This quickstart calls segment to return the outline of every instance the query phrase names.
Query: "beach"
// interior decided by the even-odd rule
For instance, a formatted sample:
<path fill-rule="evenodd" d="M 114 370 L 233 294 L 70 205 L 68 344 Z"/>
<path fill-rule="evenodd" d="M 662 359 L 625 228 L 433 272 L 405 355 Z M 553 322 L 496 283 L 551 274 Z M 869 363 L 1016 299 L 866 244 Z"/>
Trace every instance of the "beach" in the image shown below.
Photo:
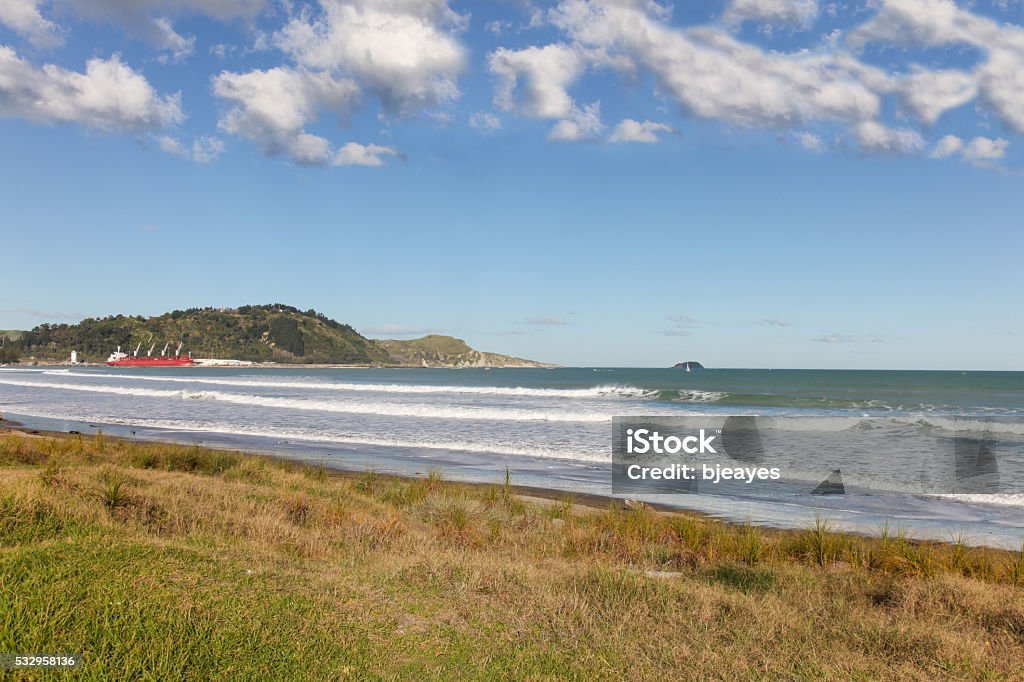
<path fill-rule="evenodd" d="M 1016 373 L 767 371 L 763 370 L 641 370 L 606 368 L 455 370 L 192 368 L 169 370 L 38 367 L 0 369 L 0 408 L 8 417 L 40 430 L 76 431 L 258 452 L 338 469 L 407 475 L 438 469 L 452 480 L 491 483 L 510 470 L 517 484 L 580 495 L 612 496 L 610 457 L 613 418 L 692 418 L 720 426 L 727 415 L 747 414 L 775 422 L 764 434 L 766 448 L 777 442 L 787 479 L 780 486 L 707 489 L 700 495 L 633 495 L 648 502 L 690 509 L 728 520 L 782 528 L 802 528 L 822 514 L 843 530 L 871 535 L 885 522 L 915 537 L 945 541 L 958 532 L 975 544 L 1019 548 L 1024 520 L 1024 448 L 1021 419 L 1024 414 L 1024 382 Z M 977 431 L 999 451 L 998 492 L 982 495 L 923 485 L 922 463 L 958 433 Z M 808 493 L 836 468 L 842 468 L 847 495 L 817 496 Z M 899 443 L 899 452 L 884 450 L 889 442 Z"/>

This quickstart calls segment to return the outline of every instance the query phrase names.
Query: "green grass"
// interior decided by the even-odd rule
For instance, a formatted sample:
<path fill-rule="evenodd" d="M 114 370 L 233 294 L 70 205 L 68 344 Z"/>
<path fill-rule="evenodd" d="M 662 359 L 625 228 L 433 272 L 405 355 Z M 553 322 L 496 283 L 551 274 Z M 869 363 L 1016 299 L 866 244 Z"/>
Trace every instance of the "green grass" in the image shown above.
<path fill-rule="evenodd" d="M 823 517 L 804 531 L 784 532 L 617 504 L 599 509 L 571 496 L 538 503 L 518 497 L 510 477 L 497 472 L 492 487 L 446 482 L 438 471 L 418 479 L 398 479 L 371 472 L 344 476 L 260 457 L 176 445 L 130 443 L 110 438 L 35 438 L 0 434 L 0 652 L 81 652 L 85 660 L 75 679 L 313 680 L 324 679 L 641 679 L 1019 679 L 1024 650 L 1024 561 L 1019 553 L 969 547 L 964 536 L 949 544 L 911 542 L 902 528 L 873 539 L 838 534 Z"/>

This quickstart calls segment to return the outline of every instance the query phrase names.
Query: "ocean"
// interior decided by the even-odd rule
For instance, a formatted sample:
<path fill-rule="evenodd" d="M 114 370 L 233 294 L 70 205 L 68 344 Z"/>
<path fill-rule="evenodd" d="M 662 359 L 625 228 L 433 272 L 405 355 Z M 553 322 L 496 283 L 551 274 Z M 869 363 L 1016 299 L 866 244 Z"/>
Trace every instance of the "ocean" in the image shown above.
<path fill-rule="evenodd" d="M 787 453 L 787 485 L 752 488 L 736 487 L 684 495 L 639 495 L 642 499 L 696 510 L 723 518 L 780 527 L 802 527 L 822 514 L 839 528 L 872 534 L 885 524 L 916 537 L 946 540 L 961 532 L 976 544 L 1020 548 L 1024 530 L 1024 372 L 978 372 L 709 369 L 689 372 L 673 369 L 595 368 L 523 369 L 322 369 L 248 368 L 120 369 L 84 367 L 0 368 L 0 410 L 5 418 L 36 427 L 105 433 L 263 452 L 340 468 L 415 475 L 439 468 L 448 479 L 500 482 L 507 467 L 515 484 L 610 496 L 612 419 L 685 416 L 719 423 L 729 415 L 753 415 L 765 423 L 814 426 L 799 429 L 871 437 L 873 443 L 900 443 L 901 469 L 911 473 L 904 481 L 888 472 L 893 456 L 847 446 L 841 457 L 813 432 Z M 973 441 L 998 455 L 998 484 L 991 493 L 916 485 L 932 447 L 964 433 L 976 434 Z M 833 467 L 841 467 L 848 486 L 847 495 L 813 495 L 809 493 Z M 879 478 L 893 481 L 892 490 L 879 493 Z"/>

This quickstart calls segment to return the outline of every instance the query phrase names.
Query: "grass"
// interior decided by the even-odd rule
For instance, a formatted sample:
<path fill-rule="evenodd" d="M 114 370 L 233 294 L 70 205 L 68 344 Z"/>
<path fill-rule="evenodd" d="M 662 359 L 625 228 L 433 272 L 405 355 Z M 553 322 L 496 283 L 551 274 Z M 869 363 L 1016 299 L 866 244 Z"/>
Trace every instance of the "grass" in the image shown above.
<path fill-rule="evenodd" d="M 491 487 L 446 482 L 437 470 L 420 479 L 396 479 L 370 471 L 349 476 L 255 456 L 173 445 L 132 443 L 108 437 L 44 438 L 0 433 L 0 652 L 76 652 L 85 655 L 80 679 L 651 679 L 1019 679 L 1024 652 L 1024 560 L 1020 553 L 971 547 L 961 534 L 948 543 L 919 543 L 887 525 L 873 538 L 843 535 L 821 517 L 805 530 L 785 532 L 614 503 L 602 508 L 569 495 L 545 502 L 518 496 L 508 473 Z"/>
<path fill-rule="evenodd" d="M 824 516 L 816 515 L 814 523 L 805 533 L 804 540 L 807 555 L 819 566 L 825 566 L 836 559 L 838 555 L 837 544 L 834 531 L 830 522 Z"/>
<path fill-rule="evenodd" d="M 111 511 L 128 505 L 130 498 L 126 489 L 128 478 L 124 472 L 118 469 L 109 468 L 101 472 L 99 476 L 99 484 L 94 493 L 104 507 Z"/>

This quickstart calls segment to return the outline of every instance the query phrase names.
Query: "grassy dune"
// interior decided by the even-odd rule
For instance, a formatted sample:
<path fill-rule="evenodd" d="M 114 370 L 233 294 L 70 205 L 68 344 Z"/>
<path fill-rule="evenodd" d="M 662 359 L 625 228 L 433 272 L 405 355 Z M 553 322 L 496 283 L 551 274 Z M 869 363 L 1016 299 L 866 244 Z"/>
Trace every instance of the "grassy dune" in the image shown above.
<path fill-rule="evenodd" d="M 1023 679 L 1024 671 L 1024 562 L 1018 553 L 970 548 L 965 538 L 948 545 L 911 543 L 895 528 L 871 539 L 835 534 L 824 520 L 802 532 L 769 531 L 643 508 L 592 508 L 573 502 L 524 499 L 510 485 L 470 486 L 448 483 L 436 474 L 421 480 L 329 475 L 325 470 L 234 453 L 97 438 L 49 438 L 0 433 L 0 652 L 81 652 L 85 662 L 75 679 L 692 679 Z"/>

